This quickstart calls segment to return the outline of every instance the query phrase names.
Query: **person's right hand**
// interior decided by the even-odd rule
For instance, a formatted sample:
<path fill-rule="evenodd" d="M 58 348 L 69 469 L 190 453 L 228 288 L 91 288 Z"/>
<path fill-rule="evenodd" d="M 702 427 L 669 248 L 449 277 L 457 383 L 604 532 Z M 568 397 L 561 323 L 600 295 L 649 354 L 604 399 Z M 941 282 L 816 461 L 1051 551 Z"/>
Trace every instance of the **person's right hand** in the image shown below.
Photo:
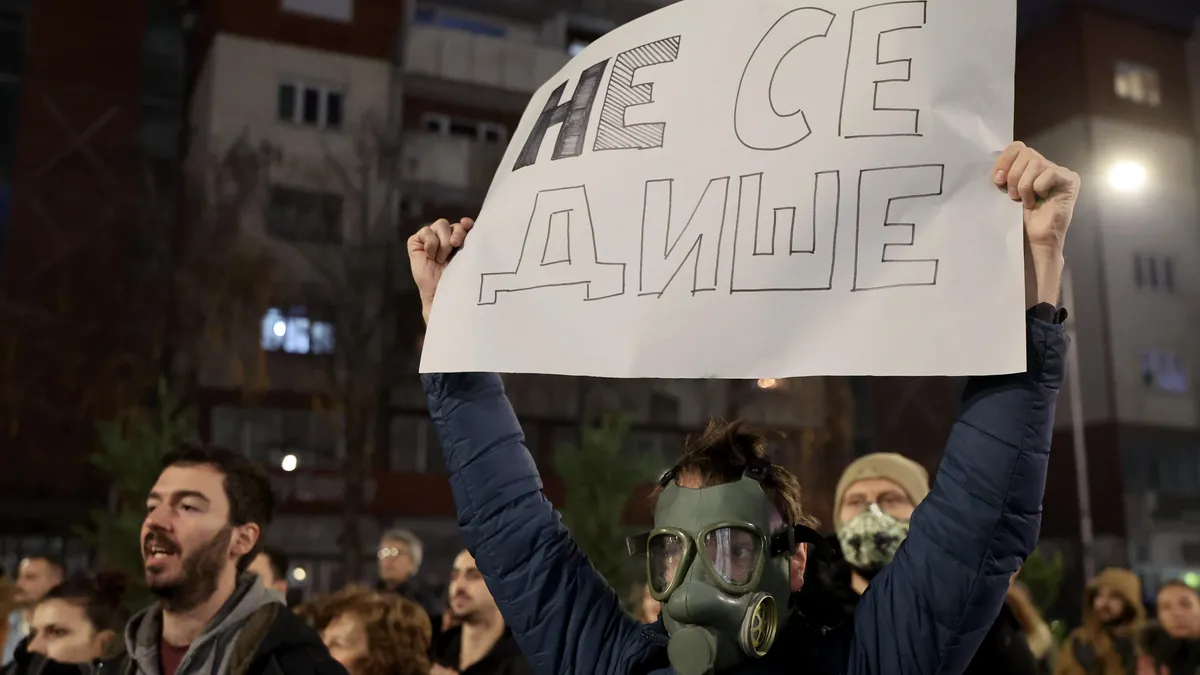
<path fill-rule="evenodd" d="M 474 225 L 474 221 L 469 218 L 462 218 L 459 222 L 452 225 L 445 219 L 441 219 L 421 229 L 408 240 L 408 249 L 413 278 L 418 288 L 422 305 L 422 317 L 428 322 L 433 300 L 439 281 L 453 251 L 463 245 L 467 234 Z"/>

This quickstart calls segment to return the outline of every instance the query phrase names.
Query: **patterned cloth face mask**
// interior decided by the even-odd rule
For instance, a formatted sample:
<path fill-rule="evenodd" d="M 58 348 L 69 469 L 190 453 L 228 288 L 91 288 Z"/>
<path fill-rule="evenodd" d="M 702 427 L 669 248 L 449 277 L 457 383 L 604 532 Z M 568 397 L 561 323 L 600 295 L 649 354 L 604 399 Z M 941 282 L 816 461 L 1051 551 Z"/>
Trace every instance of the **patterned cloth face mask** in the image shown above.
<path fill-rule="evenodd" d="M 837 534 L 841 550 L 846 561 L 859 572 L 865 575 L 874 575 L 891 563 L 900 545 L 907 536 L 910 528 L 910 521 L 896 518 L 882 511 L 877 503 L 872 503 L 858 515 L 843 524 L 839 529 Z"/>

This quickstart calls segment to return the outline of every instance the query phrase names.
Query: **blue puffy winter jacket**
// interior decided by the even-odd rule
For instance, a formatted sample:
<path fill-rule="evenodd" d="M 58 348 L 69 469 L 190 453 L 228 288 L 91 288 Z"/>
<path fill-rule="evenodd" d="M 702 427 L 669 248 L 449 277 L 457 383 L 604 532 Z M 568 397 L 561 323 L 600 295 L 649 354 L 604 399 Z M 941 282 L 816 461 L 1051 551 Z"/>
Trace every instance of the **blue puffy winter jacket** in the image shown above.
<path fill-rule="evenodd" d="M 819 635 L 791 621 L 765 657 L 737 667 L 737 675 L 786 673 L 954 675 L 961 674 L 1000 611 L 1011 576 L 1034 547 L 1038 534 L 1056 397 L 1064 372 L 1066 340 L 1061 326 L 1027 319 L 1027 371 L 1021 374 L 971 378 L 931 493 L 914 511 L 910 533 L 891 565 L 875 579 L 858 605 L 853 622 Z M 663 624 L 640 625 L 623 610 L 620 599 L 582 555 L 541 490 L 542 483 L 519 424 L 497 374 L 428 374 L 422 379 L 445 455 L 462 535 L 517 641 L 537 675 L 636 675 L 669 673 Z"/>

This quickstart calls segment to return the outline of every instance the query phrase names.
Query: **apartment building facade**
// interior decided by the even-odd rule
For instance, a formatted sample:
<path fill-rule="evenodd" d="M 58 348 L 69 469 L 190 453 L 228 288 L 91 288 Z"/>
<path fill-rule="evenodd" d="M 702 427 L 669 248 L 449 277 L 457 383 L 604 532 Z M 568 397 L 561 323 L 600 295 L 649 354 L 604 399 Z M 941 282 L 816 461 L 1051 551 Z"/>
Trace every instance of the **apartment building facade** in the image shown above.
<path fill-rule="evenodd" d="M 656 7 L 650 2 L 592 3 L 588 12 L 566 12 L 555 2 L 370 3 L 351 0 L 285 0 L 271 7 L 219 0 L 195 5 L 190 93 L 191 158 L 201 163 L 223 158 L 232 145 L 274 148 L 254 203 L 239 214 L 241 227 L 277 250 L 304 250 L 308 260 L 322 251 L 335 255 L 356 243 L 354 190 L 329 179 L 329 165 L 355 166 L 360 148 L 384 145 L 398 157 L 399 175 L 374 175 L 374 191 L 398 197 L 369 207 L 390 230 L 369 243 L 398 243 L 430 219 L 477 214 L 510 135 L 534 91 L 588 42 L 620 23 Z M 269 536 L 292 555 L 296 585 L 309 591 L 334 587 L 350 578 L 369 579 L 375 565 L 347 574 L 341 563 L 344 434 L 336 403 L 338 382 L 329 375 L 347 342 L 342 321 L 283 292 L 263 309 L 261 323 L 236 339 L 206 349 L 199 368 L 203 397 L 202 431 L 214 442 L 241 450 L 272 467 L 283 509 Z M 576 438 L 579 423 L 610 413 L 630 413 L 635 427 L 627 451 L 661 458 L 664 469 L 687 437 L 712 416 L 739 416 L 789 435 L 772 447 L 777 460 L 806 468 L 814 485 L 832 482 L 849 457 L 814 449 L 849 442 L 854 400 L 844 381 L 620 381 L 514 375 L 505 380 L 552 500 L 564 495 L 553 468 L 556 449 Z M 389 287 L 402 311 L 390 341 L 403 372 L 376 424 L 359 528 L 369 556 L 381 528 L 400 523 L 424 539 L 428 574 L 439 578 L 458 549 L 458 530 L 437 440 L 416 374 L 420 335 L 418 310 L 405 260 L 396 262 L 397 277 Z M 646 520 L 645 500 L 633 499 L 630 518 Z M 810 494 L 819 512 L 822 493 L 814 487 Z M 365 120 L 387 121 L 382 131 Z"/>
<path fill-rule="evenodd" d="M 1196 7 L 1158 5 L 1109 3 L 1070 3 L 1046 9 L 1018 47 L 1016 134 L 1050 157 L 1081 172 L 1085 184 L 1066 251 L 1072 292 L 1064 299 L 1074 316 L 1078 387 L 1069 382 L 1060 398 L 1042 533 L 1044 546 L 1063 549 L 1069 562 L 1084 560 L 1076 457 L 1085 457 L 1093 541 L 1087 553 L 1094 570 L 1108 565 L 1132 566 L 1148 583 L 1200 573 L 1200 500 L 1200 401 L 1196 368 L 1200 358 L 1200 275 L 1200 215 L 1196 200 L 1196 128 L 1187 63 L 1187 47 Z M 1082 427 L 1084 443 L 1076 447 L 1074 432 Z"/>

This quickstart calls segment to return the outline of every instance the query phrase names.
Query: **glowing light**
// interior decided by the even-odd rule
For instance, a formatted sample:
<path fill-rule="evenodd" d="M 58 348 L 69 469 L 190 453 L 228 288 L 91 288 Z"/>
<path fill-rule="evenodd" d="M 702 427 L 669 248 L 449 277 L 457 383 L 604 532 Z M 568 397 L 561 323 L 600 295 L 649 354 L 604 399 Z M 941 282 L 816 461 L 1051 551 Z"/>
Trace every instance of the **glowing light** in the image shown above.
<path fill-rule="evenodd" d="M 298 459 L 294 454 L 289 454 L 284 457 L 281 462 L 281 468 L 287 472 L 292 472 L 298 467 Z"/>
<path fill-rule="evenodd" d="M 273 326 L 272 330 L 275 336 L 279 337 L 283 337 L 286 333 L 287 327 L 286 322 L 282 321 L 277 321 Z"/>
<path fill-rule="evenodd" d="M 297 567 L 292 570 L 292 577 L 294 581 L 301 582 L 305 581 L 307 577 L 307 573 L 305 569 L 301 567 Z"/>
<path fill-rule="evenodd" d="M 1108 173 L 1108 180 L 1111 187 L 1119 192 L 1133 192 L 1142 188 L 1146 181 L 1146 168 L 1139 163 L 1130 161 L 1122 161 L 1113 166 Z"/>
<path fill-rule="evenodd" d="M 1192 572 L 1187 572 L 1183 578 L 1184 582 L 1189 586 L 1193 588 L 1200 588 L 1200 573 Z"/>
<path fill-rule="evenodd" d="M 779 380 L 772 378 L 765 378 L 757 380 L 757 386 L 762 389 L 773 389 L 779 386 Z"/>

